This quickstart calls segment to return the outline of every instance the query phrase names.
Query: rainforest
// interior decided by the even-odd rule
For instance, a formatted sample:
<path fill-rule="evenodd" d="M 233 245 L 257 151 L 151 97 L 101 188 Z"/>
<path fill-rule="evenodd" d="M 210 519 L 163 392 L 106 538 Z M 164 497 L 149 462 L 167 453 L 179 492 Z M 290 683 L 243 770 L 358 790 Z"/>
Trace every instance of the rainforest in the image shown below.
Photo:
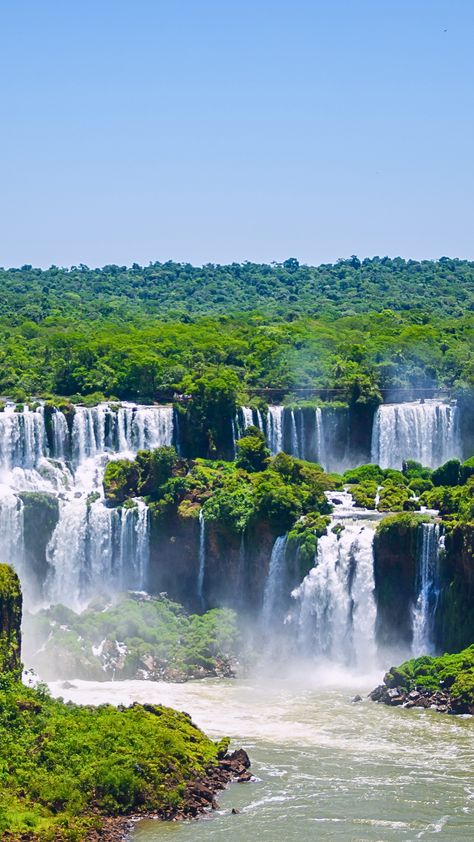
<path fill-rule="evenodd" d="M 0 270 L 0 833 L 8 840 L 121 840 L 157 842 L 172 834 L 180 842 L 218 837 L 289 839 L 311 838 L 317 820 L 321 839 L 410 840 L 441 829 L 452 842 L 471 838 L 474 680 L 474 263 L 455 259 L 423 261 L 352 257 L 332 265 L 306 266 L 291 258 L 280 264 L 185 265 L 177 264 Z"/>

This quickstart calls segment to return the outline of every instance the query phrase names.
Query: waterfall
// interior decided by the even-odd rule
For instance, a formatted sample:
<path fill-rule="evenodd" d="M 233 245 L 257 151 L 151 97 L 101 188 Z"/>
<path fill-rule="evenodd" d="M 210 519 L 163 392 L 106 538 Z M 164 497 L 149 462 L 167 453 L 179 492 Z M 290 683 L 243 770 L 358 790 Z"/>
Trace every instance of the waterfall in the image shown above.
<path fill-rule="evenodd" d="M 417 599 L 413 614 L 413 633 L 412 652 L 415 657 L 434 654 L 433 632 L 434 628 L 434 617 L 439 593 L 437 579 L 440 542 L 440 528 L 438 524 L 430 523 L 423 523 L 419 526 L 417 557 Z"/>
<path fill-rule="evenodd" d="M 321 408 L 317 407 L 315 410 L 315 440 L 316 460 L 325 470 L 327 464 L 323 420 L 323 414 Z"/>
<path fill-rule="evenodd" d="M 462 450 L 458 406 L 434 400 L 428 400 L 423 403 L 419 402 L 380 405 L 375 415 L 372 436 L 371 461 L 385 468 L 401 469 L 404 460 L 410 459 L 420 462 L 426 467 L 435 468 L 452 458 L 461 458 Z"/>
<path fill-rule="evenodd" d="M 272 455 L 275 455 L 283 450 L 283 420 L 284 406 L 268 406 L 268 445 Z"/>
<path fill-rule="evenodd" d="M 4 486 L 0 486 L 0 562 L 13 565 L 20 576 L 23 572 L 24 556 L 24 508 L 22 500 Z"/>
<path fill-rule="evenodd" d="M 318 540 L 316 564 L 292 595 L 297 603 L 298 642 L 299 650 L 306 654 L 330 659 L 338 663 L 366 665 L 375 657 L 375 626 L 376 610 L 374 598 L 373 549 L 374 529 L 357 521 L 347 521 L 339 534 L 332 532 L 333 522 L 328 528 L 327 534 Z"/>
<path fill-rule="evenodd" d="M 62 460 L 66 460 L 66 455 L 69 450 L 69 431 L 67 421 L 63 413 L 56 409 L 52 414 L 51 418 L 53 445 L 53 455 L 55 459 Z"/>
<path fill-rule="evenodd" d="M 264 592 L 262 614 L 262 621 L 264 629 L 270 631 L 272 626 L 280 613 L 284 610 L 285 582 L 285 575 L 286 571 L 285 562 L 287 535 L 277 537 L 273 545 Z"/>
<path fill-rule="evenodd" d="M 197 584 L 197 594 L 201 607 L 204 608 L 205 601 L 204 600 L 203 590 L 205 574 L 206 558 L 206 540 L 205 519 L 202 506 L 199 512 L 199 560 Z"/>
<path fill-rule="evenodd" d="M 298 433 L 296 423 L 296 419 L 294 410 L 291 410 L 291 416 L 290 414 L 291 422 L 291 453 L 294 457 L 299 458 L 300 454 L 298 438 Z"/>
<path fill-rule="evenodd" d="M 43 589 L 45 598 L 77 607 L 82 606 L 96 593 L 109 593 L 126 588 L 144 588 L 147 582 L 149 547 L 149 514 L 147 506 L 138 499 L 133 506 L 114 510 L 106 507 L 103 500 L 102 479 L 107 462 L 115 452 L 131 457 L 139 450 L 172 444 L 174 436 L 174 414 L 172 406 L 144 406 L 128 403 L 119 406 L 103 403 L 93 407 L 77 406 L 73 409 L 71 429 L 64 413 L 55 408 L 48 416 L 50 425 L 48 446 L 44 407 L 18 407 L 9 401 L 0 415 L 0 559 L 12 563 L 20 574 L 27 599 L 33 599 L 28 580 L 29 560 L 25 558 L 24 529 L 24 509 L 20 492 L 46 492 L 59 498 L 59 521 L 49 543 L 47 554 L 50 571 Z"/>
<path fill-rule="evenodd" d="M 96 595 L 108 596 L 124 589 L 144 590 L 146 586 L 149 556 L 149 526 L 148 509 L 142 501 L 136 501 L 136 506 L 117 509 L 107 508 L 101 500 L 89 505 L 84 500 L 72 500 L 63 507 L 60 519 L 47 548 L 47 558 L 51 571 L 45 586 L 45 596 L 53 603 L 60 602 L 76 610 L 80 610 Z"/>
<path fill-rule="evenodd" d="M 250 407 L 242 406 L 241 410 L 243 422 L 243 430 L 247 429 L 250 426 L 254 425 L 253 416 L 253 411 Z"/>
<path fill-rule="evenodd" d="M 16 467 L 27 469 L 33 468 L 39 459 L 48 453 L 43 407 L 39 407 L 34 411 L 26 407 L 17 412 L 14 404 L 8 404 L 0 414 L 0 466 L 5 471 L 9 471 Z"/>

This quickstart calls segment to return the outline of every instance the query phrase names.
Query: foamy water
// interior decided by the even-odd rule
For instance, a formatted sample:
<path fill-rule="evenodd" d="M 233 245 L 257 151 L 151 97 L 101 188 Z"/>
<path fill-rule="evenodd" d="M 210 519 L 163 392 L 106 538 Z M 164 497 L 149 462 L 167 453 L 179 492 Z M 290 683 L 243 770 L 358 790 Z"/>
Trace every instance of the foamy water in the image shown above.
<path fill-rule="evenodd" d="M 251 757 L 256 783 L 232 786 L 219 797 L 221 811 L 197 822 L 170 825 L 149 821 L 138 824 L 133 834 L 133 842 L 155 842 L 175 836 L 176 842 L 196 842 L 230 836 L 237 842 L 300 842 L 304 840 L 345 840 L 349 842 L 385 842 L 424 839 L 438 833 L 440 839 L 455 842 L 474 839 L 474 719 L 444 716 L 431 711 L 392 709 L 366 701 L 354 705 L 349 701 L 357 692 L 364 696 L 380 679 L 380 675 L 360 677 L 328 669 L 301 673 L 279 682 L 272 680 L 207 681 L 177 685 L 141 682 L 96 683 L 76 681 L 74 689 L 64 690 L 59 683 L 51 685 L 53 693 L 80 703 L 102 703 L 127 704 L 133 701 L 162 703 L 189 712 L 196 723 L 214 737 L 231 736 L 235 744 L 245 746 Z M 240 811 L 238 815 L 231 814 L 233 806 Z"/>

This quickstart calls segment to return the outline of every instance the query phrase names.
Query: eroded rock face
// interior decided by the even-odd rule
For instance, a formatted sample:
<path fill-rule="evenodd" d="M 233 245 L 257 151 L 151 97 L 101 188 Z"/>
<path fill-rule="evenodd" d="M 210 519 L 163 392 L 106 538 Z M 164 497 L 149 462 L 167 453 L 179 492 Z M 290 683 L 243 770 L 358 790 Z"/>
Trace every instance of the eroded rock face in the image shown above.
<path fill-rule="evenodd" d="M 389 529 L 384 530 L 377 534 L 374 543 L 374 573 L 377 608 L 377 623 L 376 632 L 379 645 L 388 646 L 399 644 L 412 645 L 412 615 L 416 597 L 417 551 L 417 526 L 411 526 L 398 522 Z"/>
<path fill-rule="evenodd" d="M 19 579 L 15 572 L 8 565 L 0 564 L 0 673 L 12 672 L 17 673 L 21 672 L 21 629 L 22 607 L 22 597 Z"/>
<path fill-rule="evenodd" d="M 445 545 L 446 551 L 441 560 L 441 591 L 438 605 L 435 630 L 437 647 L 442 651 L 458 651 L 472 643 L 474 623 L 474 526 L 470 523 L 457 525 L 446 534 Z"/>

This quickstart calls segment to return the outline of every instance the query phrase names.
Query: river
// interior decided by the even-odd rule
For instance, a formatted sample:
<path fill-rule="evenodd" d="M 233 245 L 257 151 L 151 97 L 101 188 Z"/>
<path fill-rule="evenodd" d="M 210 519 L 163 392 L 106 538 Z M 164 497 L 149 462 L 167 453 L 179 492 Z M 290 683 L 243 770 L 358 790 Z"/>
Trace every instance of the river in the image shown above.
<path fill-rule="evenodd" d="M 410 710 L 380 706 L 367 700 L 353 705 L 350 700 L 357 692 L 364 696 L 380 679 L 379 675 L 358 677 L 329 668 L 318 672 L 301 670 L 285 680 L 211 680 L 178 685 L 132 681 L 99 683 L 75 681 L 75 688 L 64 690 L 59 682 L 51 685 L 52 693 L 79 703 L 129 703 L 133 701 L 161 703 L 185 710 L 212 737 L 232 736 L 234 746 L 243 746 L 250 754 L 255 783 L 233 785 L 219 796 L 220 811 L 198 821 L 168 824 L 144 820 L 136 826 L 130 842 L 213 842 L 230 838 L 236 842 L 303 842 L 307 840 L 357 842 L 412 842 L 438 834 L 441 840 L 464 842 L 474 839 L 474 719 L 451 717 L 420 709 Z"/>

